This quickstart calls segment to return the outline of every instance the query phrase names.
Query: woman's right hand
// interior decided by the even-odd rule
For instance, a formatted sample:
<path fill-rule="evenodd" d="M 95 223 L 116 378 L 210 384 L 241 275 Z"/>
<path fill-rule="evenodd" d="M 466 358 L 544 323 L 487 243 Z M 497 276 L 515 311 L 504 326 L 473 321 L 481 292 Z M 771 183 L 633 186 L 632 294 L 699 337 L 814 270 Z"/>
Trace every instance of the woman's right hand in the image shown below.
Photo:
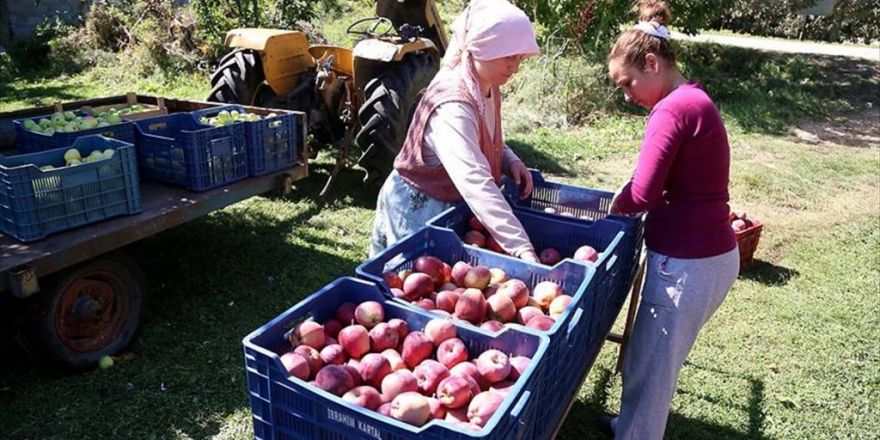
<path fill-rule="evenodd" d="M 537 255 L 534 251 L 530 250 L 524 252 L 519 255 L 519 258 L 524 260 L 527 261 L 535 263 L 540 263 L 540 261 Z"/>

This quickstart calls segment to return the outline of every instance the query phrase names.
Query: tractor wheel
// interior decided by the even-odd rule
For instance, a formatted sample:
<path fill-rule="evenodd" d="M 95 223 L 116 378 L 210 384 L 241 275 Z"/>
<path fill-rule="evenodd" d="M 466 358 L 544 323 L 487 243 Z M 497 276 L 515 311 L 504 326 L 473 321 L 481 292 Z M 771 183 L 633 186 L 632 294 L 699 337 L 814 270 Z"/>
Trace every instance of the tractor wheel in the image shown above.
<path fill-rule="evenodd" d="M 355 139 L 363 152 L 358 163 L 366 172 L 365 183 L 369 186 L 379 187 L 393 169 L 393 163 L 405 140 L 413 112 L 425 90 L 438 71 L 439 62 L 433 55 L 426 53 L 408 54 L 401 62 L 390 63 L 373 79 L 367 82 L 364 91 L 365 101 L 359 111 L 359 120 L 362 126 Z"/>
<path fill-rule="evenodd" d="M 211 83 L 212 89 L 207 99 L 212 102 L 233 103 L 245 105 L 254 105 L 257 92 L 264 80 L 261 56 L 256 51 L 245 49 L 236 49 L 222 58 L 218 67 L 211 77 Z"/>
<path fill-rule="evenodd" d="M 104 356 L 117 353 L 130 343 L 139 325 L 143 296 L 143 281 L 141 272 L 135 262 L 122 252 L 115 252 L 64 271 L 52 277 L 38 295 L 34 337 L 44 353 L 51 361 L 64 367 L 76 370 L 92 367 Z"/>

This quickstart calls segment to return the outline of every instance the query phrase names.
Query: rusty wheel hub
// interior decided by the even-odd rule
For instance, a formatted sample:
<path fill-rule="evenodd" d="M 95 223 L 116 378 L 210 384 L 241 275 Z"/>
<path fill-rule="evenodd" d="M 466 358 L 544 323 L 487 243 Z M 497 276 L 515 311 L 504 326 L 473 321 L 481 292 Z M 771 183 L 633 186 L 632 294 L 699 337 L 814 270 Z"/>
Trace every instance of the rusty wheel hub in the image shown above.
<path fill-rule="evenodd" d="M 65 286 L 55 313 L 55 327 L 61 342 L 71 350 L 81 352 L 95 352 L 105 347 L 117 338 L 124 327 L 129 307 L 128 294 L 124 290 L 124 284 L 118 276 L 108 271 L 95 271 L 86 274 Z"/>

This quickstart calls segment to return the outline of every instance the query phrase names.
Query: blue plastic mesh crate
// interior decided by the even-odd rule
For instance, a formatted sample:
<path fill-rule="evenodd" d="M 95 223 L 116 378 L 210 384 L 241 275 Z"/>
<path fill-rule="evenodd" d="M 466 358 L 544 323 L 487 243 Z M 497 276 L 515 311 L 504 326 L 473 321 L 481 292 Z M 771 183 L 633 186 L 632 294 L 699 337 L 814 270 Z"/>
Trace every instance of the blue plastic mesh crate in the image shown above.
<path fill-rule="evenodd" d="M 299 151 L 304 142 L 297 127 L 296 115 L 292 112 L 288 112 L 281 110 L 268 110 L 259 113 L 262 117 L 274 112 L 276 116 L 263 118 L 257 121 L 243 122 L 245 129 L 245 136 L 248 152 L 248 169 L 251 176 L 263 175 L 291 167 L 300 160 Z M 215 116 L 222 111 L 237 111 L 241 113 L 251 112 L 236 104 L 199 110 L 192 113 L 197 118 Z"/>
<path fill-rule="evenodd" d="M 427 227 L 398 242 L 361 265 L 356 270 L 358 276 L 381 285 L 388 297 L 393 297 L 382 276 L 385 272 L 411 268 L 414 260 L 421 255 L 432 255 L 449 264 L 461 261 L 504 270 L 510 278 L 520 279 L 527 284 L 530 290 L 541 281 L 552 281 L 560 285 L 566 294 L 572 296 L 572 301 L 550 330 L 537 332 L 550 337 L 550 347 L 546 358 L 548 362 L 539 370 L 539 379 L 542 385 L 536 396 L 541 408 L 551 408 L 554 402 L 564 396 L 570 396 L 576 391 L 578 375 L 559 375 L 558 366 L 563 365 L 574 370 L 589 363 L 587 357 L 589 340 L 595 340 L 594 344 L 601 345 L 601 339 L 591 338 L 594 328 L 594 317 L 585 311 L 595 309 L 595 301 L 601 301 L 605 291 L 601 290 L 596 271 L 607 269 L 564 261 L 553 267 L 535 264 L 463 244 L 452 230 Z M 415 305 L 398 298 L 392 299 L 409 308 L 418 309 Z M 524 328 L 518 324 L 509 324 L 515 328 Z M 461 321 L 466 327 L 473 324 Z"/>
<path fill-rule="evenodd" d="M 6 157 L 0 156 L 0 231 L 22 241 L 36 240 L 51 234 L 116 216 L 135 213 L 141 210 L 136 156 L 134 148 L 131 144 L 99 136 L 89 136 L 76 139 L 73 144 L 63 148 Z M 113 149 L 115 154 L 109 159 L 45 171 L 38 169 L 47 165 L 60 166 L 65 165 L 64 154 L 68 148 L 76 148 L 84 158 L 95 150 Z"/>
<path fill-rule="evenodd" d="M 538 387 L 536 376 L 541 365 L 546 364 L 547 338 L 526 330 L 509 329 L 493 335 L 471 326 L 456 325 L 458 336 L 473 354 L 492 348 L 508 353 L 532 357 L 532 362 L 489 422 L 480 431 L 468 431 L 439 420 L 433 420 L 419 428 L 347 402 L 299 379 L 289 376 L 280 362 L 280 354 L 290 350 L 286 333 L 298 323 L 310 317 L 320 322 L 332 317 L 339 305 L 345 302 L 379 301 L 383 303 L 386 319 L 397 318 L 405 320 L 411 329 L 422 329 L 433 316 L 385 299 L 381 290 L 373 283 L 347 277 L 338 279 L 321 289 L 243 339 L 245 362 L 255 435 L 259 439 L 370 439 L 401 440 L 414 438 L 440 440 L 490 439 L 507 440 L 535 438 L 535 430 L 540 424 L 541 410 L 533 396 Z"/>
<path fill-rule="evenodd" d="M 137 131 L 138 161 L 145 178 L 179 185 L 193 191 L 202 191 L 221 186 L 244 179 L 248 176 L 244 128 L 241 123 L 222 127 L 214 127 L 198 123 L 192 115 L 187 113 L 179 113 L 135 121 Z"/>
<path fill-rule="evenodd" d="M 641 256 L 644 228 L 644 216 L 632 217 L 608 215 L 614 192 L 585 188 L 573 185 L 547 181 L 539 171 L 531 170 L 534 185 L 534 189 L 529 198 L 518 199 L 516 185 L 508 179 L 504 182 L 503 191 L 514 208 L 529 210 L 537 214 L 573 224 L 587 224 L 595 220 L 605 219 L 624 225 L 625 237 L 619 245 L 620 251 L 618 255 L 621 275 L 614 287 L 614 294 L 606 297 L 607 302 L 595 306 L 611 310 L 619 310 L 624 301 L 638 269 Z M 552 208 L 558 212 L 552 215 L 543 211 L 547 208 Z M 608 316 L 605 312 L 599 311 L 599 315 Z M 565 216 L 561 214 L 570 212 L 571 216 Z"/>
<path fill-rule="evenodd" d="M 40 119 L 52 117 L 51 115 L 39 116 L 41 117 L 27 118 L 13 121 L 16 134 L 17 150 L 22 153 L 30 153 L 65 147 L 72 145 L 76 139 L 83 136 L 98 135 L 119 140 L 131 144 L 135 143 L 136 138 L 134 125 L 126 120 L 117 124 L 74 132 L 57 132 L 50 136 L 37 133 L 27 130 L 24 126 L 25 120 L 33 120 L 36 124 Z M 73 112 L 80 116 L 87 116 L 81 112 Z"/>

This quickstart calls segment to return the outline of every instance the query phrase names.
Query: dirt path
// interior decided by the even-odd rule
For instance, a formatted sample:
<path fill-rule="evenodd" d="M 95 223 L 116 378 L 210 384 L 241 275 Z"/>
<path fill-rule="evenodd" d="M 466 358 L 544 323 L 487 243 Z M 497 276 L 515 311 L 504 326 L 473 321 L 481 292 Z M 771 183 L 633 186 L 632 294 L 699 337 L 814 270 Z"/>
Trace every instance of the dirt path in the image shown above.
<path fill-rule="evenodd" d="M 726 35 L 703 33 L 691 36 L 677 32 L 673 32 L 673 39 L 702 42 L 710 42 L 725 45 L 788 53 L 805 53 L 851 57 L 880 61 L 880 45 L 863 46 L 810 42 L 773 38 L 768 38 L 748 36 Z"/>

